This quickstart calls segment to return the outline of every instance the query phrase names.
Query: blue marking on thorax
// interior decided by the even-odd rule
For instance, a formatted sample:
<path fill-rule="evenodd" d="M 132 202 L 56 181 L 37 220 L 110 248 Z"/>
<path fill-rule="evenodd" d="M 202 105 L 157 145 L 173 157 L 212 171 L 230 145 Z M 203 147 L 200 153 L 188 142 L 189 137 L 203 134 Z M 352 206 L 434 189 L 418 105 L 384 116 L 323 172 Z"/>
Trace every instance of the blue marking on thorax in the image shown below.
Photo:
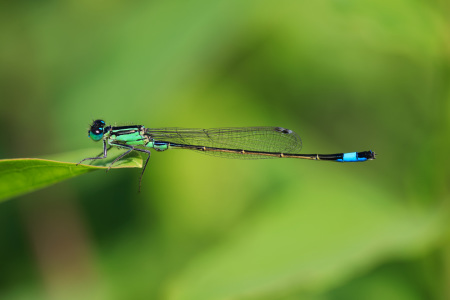
<path fill-rule="evenodd" d="M 358 162 L 365 161 L 368 159 L 364 157 L 359 157 L 357 156 L 357 152 L 352 152 L 350 153 L 345 153 L 344 152 L 343 157 L 344 158 L 336 160 L 339 162 Z"/>

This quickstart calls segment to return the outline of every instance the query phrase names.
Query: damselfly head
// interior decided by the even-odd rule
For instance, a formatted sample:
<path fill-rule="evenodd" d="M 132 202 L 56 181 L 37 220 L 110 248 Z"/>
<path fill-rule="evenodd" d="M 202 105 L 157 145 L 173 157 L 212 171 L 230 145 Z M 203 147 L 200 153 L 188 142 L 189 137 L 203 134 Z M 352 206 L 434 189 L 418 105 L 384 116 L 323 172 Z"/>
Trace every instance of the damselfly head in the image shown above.
<path fill-rule="evenodd" d="M 101 140 L 103 138 L 105 127 L 105 122 L 102 120 L 95 120 L 91 126 L 88 132 L 88 138 L 89 136 L 92 140 L 97 141 Z"/>

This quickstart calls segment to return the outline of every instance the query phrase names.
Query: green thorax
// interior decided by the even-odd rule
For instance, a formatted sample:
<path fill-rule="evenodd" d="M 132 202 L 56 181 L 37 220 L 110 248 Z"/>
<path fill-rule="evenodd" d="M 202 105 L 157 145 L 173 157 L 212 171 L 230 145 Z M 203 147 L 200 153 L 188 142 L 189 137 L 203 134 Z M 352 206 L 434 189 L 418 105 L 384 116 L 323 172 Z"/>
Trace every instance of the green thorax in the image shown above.
<path fill-rule="evenodd" d="M 142 126 L 125 126 L 121 127 L 114 127 L 110 130 L 108 139 L 111 141 L 117 142 L 121 144 L 132 145 L 141 145 L 145 146 L 149 142 L 149 138 L 144 134 L 146 129 Z"/>

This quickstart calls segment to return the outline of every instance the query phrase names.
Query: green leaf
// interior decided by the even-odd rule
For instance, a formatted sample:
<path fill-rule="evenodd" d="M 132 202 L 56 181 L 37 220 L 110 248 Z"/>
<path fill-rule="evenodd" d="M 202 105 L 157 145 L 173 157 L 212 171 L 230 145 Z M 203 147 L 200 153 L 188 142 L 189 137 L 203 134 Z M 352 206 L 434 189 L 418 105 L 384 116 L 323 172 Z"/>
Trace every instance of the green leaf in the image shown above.
<path fill-rule="evenodd" d="M 59 182 L 79 175 L 97 170 L 108 169 L 109 165 L 121 152 L 113 149 L 107 153 L 115 155 L 108 155 L 108 158 L 95 161 L 90 165 L 83 164 L 77 165 L 76 163 L 87 157 L 92 157 L 99 153 L 97 148 L 95 152 L 86 150 L 57 155 L 53 157 L 55 160 L 36 158 L 8 159 L 0 160 L 0 201 L 4 201 L 13 197 L 27 193 L 55 184 Z M 113 168 L 142 168 L 142 158 L 138 153 L 132 152 L 121 160 L 114 164 Z M 74 162 L 64 162 L 58 160 L 72 161 Z"/>

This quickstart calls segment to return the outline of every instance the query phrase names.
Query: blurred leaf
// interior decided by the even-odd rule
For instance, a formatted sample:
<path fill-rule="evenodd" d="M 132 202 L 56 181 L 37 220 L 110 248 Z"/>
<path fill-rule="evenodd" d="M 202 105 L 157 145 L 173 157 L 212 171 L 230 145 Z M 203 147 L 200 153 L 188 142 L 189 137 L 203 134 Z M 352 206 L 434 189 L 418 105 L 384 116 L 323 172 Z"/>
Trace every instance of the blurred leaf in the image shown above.
<path fill-rule="evenodd" d="M 95 161 L 92 165 L 81 164 L 77 166 L 75 163 L 36 158 L 10 159 L 0 160 L 0 202 L 16 196 L 34 191 L 85 173 L 108 168 L 111 161 L 117 157 L 120 153 L 116 155 L 110 155 L 108 158 Z M 131 153 L 115 164 L 112 168 L 142 168 L 142 157 L 137 153 Z M 58 157 L 64 157 L 69 161 L 79 161 L 84 157 L 92 157 L 92 151 L 88 151 L 84 150 L 83 152 L 75 152 L 58 155 Z M 90 153 L 90 155 L 80 156 L 81 153 L 85 154 Z"/>
<path fill-rule="evenodd" d="M 328 185 L 327 189 L 306 188 L 313 185 L 306 182 L 302 189 L 302 196 L 295 196 L 298 191 L 298 186 L 292 185 L 292 190 L 278 193 L 276 198 L 254 216 L 245 220 L 227 235 L 220 243 L 198 255 L 172 283 L 169 293 L 173 299 L 276 299 L 281 295 L 288 295 L 298 292 L 312 293 L 327 290 L 369 269 L 383 261 L 395 257 L 414 257 L 432 249 L 445 232 L 445 213 L 439 210 L 422 211 L 406 208 L 389 195 L 364 180 L 348 182 L 335 178 L 335 182 L 326 181 Z M 328 194 L 328 190 L 334 190 L 339 186 L 347 190 L 348 198 L 336 200 Z"/>

